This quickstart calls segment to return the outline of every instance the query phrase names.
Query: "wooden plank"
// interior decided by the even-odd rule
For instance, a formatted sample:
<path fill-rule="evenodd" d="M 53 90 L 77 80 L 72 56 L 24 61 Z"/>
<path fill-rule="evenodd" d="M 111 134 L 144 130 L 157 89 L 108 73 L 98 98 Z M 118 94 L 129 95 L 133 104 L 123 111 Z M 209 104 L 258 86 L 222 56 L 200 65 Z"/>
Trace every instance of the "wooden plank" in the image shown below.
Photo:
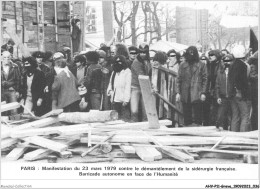
<path fill-rule="evenodd" d="M 224 136 L 210 149 L 214 149 L 217 148 L 220 143 L 227 137 L 225 136 Z"/>
<path fill-rule="evenodd" d="M 20 104 L 17 102 L 14 102 L 6 104 L 1 104 L 1 112 L 3 112 L 11 110 L 16 109 L 20 107 Z"/>
<path fill-rule="evenodd" d="M 19 148 L 15 148 L 5 157 L 9 160 L 13 160 L 11 161 L 17 160 L 27 151 L 28 147 L 17 147 Z"/>
<path fill-rule="evenodd" d="M 165 74 L 164 72 L 160 72 L 160 91 L 158 92 L 163 98 L 164 96 L 164 86 L 165 80 L 164 76 L 165 78 Z M 160 97 L 159 99 L 159 118 L 162 118 L 163 117 L 164 109 L 164 103 L 162 99 Z"/>
<path fill-rule="evenodd" d="M 163 158 L 161 153 L 157 150 L 155 149 L 157 148 L 151 147 L 145 147 L 148 152 L 154 155 L 154 160 L 159 160 Z"/>
<path fill-rule="evenodd" d="M 93 125 L 93 127 L 98 128 L 104 127 L 114 129 L 123 130 L 127 129 L 132 130 L 149 129 L 149 122 L 137 122 L 133 123 L 122 124 L 107 126 L 109 125 Z M 169 120 L 159 120 L 159 124 L 160 126 L 167 125 L 171 125 L 171 121 Z M 155 128 L 154 130 L 156 131 Z"/>
<path fill-rule="evenodd" d="M 149 152 L 146 148 L 147 147 L 135 147 L 136 153 L 142 160 L 147 162 L 151 162 L 155 160 L 155 156 Z"/>
<path fill-rule="evenodd" d="M 26 154 L 25 153 L 24 159 L 25 159 L 29 161 L 37 160 L 40 159 L 45 158 L 49 155 L 54 152 L 55 151 L 53 151 L 49 149 L 37 149 L 37 150 L 30 152 Z M 74 138 L 69 139 L 66 141 L 61 142 L 60 140 L 60 142 L 64 144 L 69 146 L 75 144 L 79 142 L 79 139 L 76 137 L 72 137 Z M 57 153 L 61 156 L 59 157 L 64 157 L 69 156 L 69 153 L 65 153 L 70 150 L 66 150 L 68 151 L 64 151 Z"/>
<path fill-rule="evenodd" d="M 155 97 L 152 93 L 151 82 L 150 84 L 149 76 L 139 75 L 138 80 L 139 78 L 140 87 L 141 85 L 142 96 L 144 103 L 145 108 L 149 124 L 149 128 L 153 129 L 157 129 L 160 128 L 156 107 L 156 101 Z"/>
<path fill-rule="evenodd" d="M 155 69 L 153 66 L 152 71 L 152 82 L 151 80 L 152 84 L 152 88 L 157 91 L 158 91 L 158 84 L 157 86 L 158 80 L 158 69 Z"/>
<path fill-rule="evenodd" d="M 70 158 L 74 157 L 73 156 L 71 151 L 65 151 L 58 153 L 59 157 L 65 159 Z"/>
<path fill-rule="evenodd" d="M 51 150 L 55 151 L 60 152 L 64 151 L 68 149 L 68 145 L 66 145 L 56 142 L 53 141 L 42 137 L 36 136 L 32 137 L 28 137 L 22 140 L 25 140 L 27 142 L 38 145 Z"/>
<path fill-rule="evenodd" d="M 163 153 L 167 155 L 185 163 L 190 163 L 194 162 L 194 158 L 191 156 L 187 154 L 180 151 L 181 150 L 166 148 L 168 147 L 164 147 L 159 149 L 163 152 L 161 153 Z"/>
<path fill-rule="evenodd" d="M 170 74 L 168 74 L 168 87 L 167 91 L 168 97 L 169 102 L 173 104 L 174 100 L 173 102 L 174 83 L 175 85 L 174 81 L 174 77 Z M 171 119 L 173 114 L 172 109 L 170 106 L 167 113 L 167 118 L 170 119 Z"/>
<path fill-rule="evenodd" d="M 24 159 L 28 161 L 32 161 L 37 160 L 44 158 L 48 155 L 52 153 L 53 151 L 49 149 L 39 149 L 35 150 L 31 152 L 25 154 L 23 158 Z"/>
<path fill-rule="evenodd" d="M 19 139 L 7 138 L 5 139 L 1 139 L 1 150 L 11 146 L 18 143 L 20 140 Z"/>
<path fill-rule="evenodd" d="M 33 121 L 33 122 L 26 123 L 15 127 L 16 128 L 10 129 L 9 130 L 4 132 L 5 133 L 1 133 L 1 138 L 6 138 L 10 136 L 14 133 L 24 130 L 26 132 L 25 130 L 31 128 L 39 128 L 47 126 L 58 122 L 59 120 L 56 118 L 45 118 L 45 119 Z"/>
<path fill-rule="evenodd" d="M 154 136 L 155 139 L 163 145 L 172 145 L 177 146 L 181 145 L 186 146 L 194 146 L 209 145 L 213 145 L 221 138 L 217 137 L 193 137 L 181 136 Z M 149 143 L 150 141 L 146 136 L 138 135 L 120 135 L 118 134 L 112 138 L 110 142 L 113 143 Z M 222 144 L 233 145 L 253 145 L 257 146 L 258 145 L 258 141 L 257 140 L 238 138 L 233 138 L 229 137 L 222 141 Z M 103 140 L 104 138 L 103 136 L 93 135 L 92 136 L 92 143 L 99 142 Z M 88 139 L 87 137 L 82 137 L 81 139 L 81 143 L 87 143 Z"/>
<path fill-rule="evenodd" d="M 63 113 L 63 109 L 57 109 L 53 110 L 47 113 L 40 117 L 42 118 L 46 118 L 52 116 L 57 116 L 62 113 Z"/>
<path fill-rule="evenodd" d="M 167 88 L 167 84 L 166 80 L 167 74 L 165 74 L 163 78 L 164 79 L 163 88 L 163 92 L 164 90 L 163 95 L 163 97 L 166 99 L 170 99 L 168 97 Z M 163 118 L 167 118 L 167 115 L 169 108 L 167 103 L 163 103 Z"/>
<path fill-rule="evenodd" d="M 113 134 L 109 136 L 104 139 L 99 143 L 94 146 L 85 152 L 81 154 L 81 157 L 83 157 L 87 155 L 87 154 L 91 152 L 95 149 L 101 145 L 101 143 L 103 143 L 107 141 L 113 137 L 114 137 L 115 134 Z"/>
<path fill-rule="evenodd" d="M 226 159 L 236 159 L 240 158 L 240 155 L 238 154 L 222 153 L 214 152 L 200 152 L 199 154 L 201 158 L 211 158 Z"/>
<path fill-rule="evenodd" d="M 163 153 L 167 155 L 183 162 L 188 163 L 194 162 L 194 158 L 191 156 L 187 154 L 180 151 L 181 150 L 166 148 L 168 147 L 163 147 L 163 145 L 155 138 L 151 136 L 150 136 L 145 132 L 143 132 L 145 136 L 146 135 L 151 141 L 151 142 L 156 143 L 154 144 L 161 146 L 158 149 Z"/>
<path fill-rule="evenodd" d="M 135 152 L 136 152 L 134 147 L 133 146 L 129 146 L 129 144 L 127 143 L 122 144 L 124 145 L 120 145 L 120 148 L 124 153 L 129 154 L 135 154 Z"/>

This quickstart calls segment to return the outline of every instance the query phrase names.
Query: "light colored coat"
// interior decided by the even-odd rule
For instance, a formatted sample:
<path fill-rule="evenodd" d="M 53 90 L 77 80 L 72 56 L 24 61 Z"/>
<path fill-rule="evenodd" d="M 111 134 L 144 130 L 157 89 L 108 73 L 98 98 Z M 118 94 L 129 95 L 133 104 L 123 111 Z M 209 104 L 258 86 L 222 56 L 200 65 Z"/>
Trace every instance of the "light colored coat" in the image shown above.
<path fill-rule="evenodd" d="M 111 75 L 110 80 L 107 91 L 107 95 L 110 96 L 111 100 L 111 102 L 129 102 L 130 100 L 131 88 L 131 84 L 132 74 L 130 69 L 128 68 L 124 70 L 123 69 L 120 73 L 116 73 L 115 75 L 114 84 L 114 91 L 112 88 L 112 80 L 113 72 Z"/>

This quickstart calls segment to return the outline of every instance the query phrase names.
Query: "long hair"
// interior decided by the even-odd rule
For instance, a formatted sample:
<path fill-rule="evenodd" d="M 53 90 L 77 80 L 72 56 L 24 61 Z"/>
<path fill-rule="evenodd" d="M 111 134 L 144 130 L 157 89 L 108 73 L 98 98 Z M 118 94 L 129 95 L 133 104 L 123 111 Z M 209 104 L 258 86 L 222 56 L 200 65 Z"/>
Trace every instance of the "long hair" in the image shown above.
<path fill-rule="evenodd" d="M 120 43 L 119 43 L 114 46 L 116 46 L 115 55 L 120 55 L 125 56 L 126 59 L 130 58 L 129 57 L 129 53 L 128 49 L 124 44 Z"/>
<path fill-rule="evenodd" d="M 187 62 L 192 63 L 199 62 L 199 54 L 197 48 L 195 46 L 192 46 L 188 47 L 185 54 L 184 55 L 185 59 L 186 57 Z"/>

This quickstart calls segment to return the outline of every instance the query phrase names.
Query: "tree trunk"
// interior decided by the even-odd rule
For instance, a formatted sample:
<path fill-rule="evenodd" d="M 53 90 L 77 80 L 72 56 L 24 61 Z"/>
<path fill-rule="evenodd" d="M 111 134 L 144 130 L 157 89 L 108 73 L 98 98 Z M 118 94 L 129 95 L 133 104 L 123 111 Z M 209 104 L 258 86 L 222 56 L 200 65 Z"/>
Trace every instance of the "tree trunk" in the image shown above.
<path fill-rule="evenodd" d="M 135 2 L 135 1 L 132 2 L 133 6 L 133 10 L 131 22 L 131 27 L 132 41 L 132 45 L 136 46 L 137 44 L 136 45 L 137 40 L 136 33 L 136 16 L 139 5 L 139 1 Z"/>
<path fill-rule="evenodd" d="M 153 8 L 153 12 L 152 10 L 153 16 L 153 22 L 156 29 L 155 28 L 157 35 L 157 41 L 161 40 L 162 39 L 161 28 L 160 22 L 157 14 L 157 10 L 158 2 L 157 3 L 153 2 L 152 1 Z"/>
<path fill-rule="evenodd" d="M 58 116 L 59 120 L 62 121 L 72 123 L 81 123 L 94 122 L 98 122 L 113 121 L 118 119 L 118 114 L 116 111 L 112 110 L 110 111 L 99 111 L 81 112 L 67 113 L 63 113 Z"/>
<path fill-rule="evenodd" d="M 147 29 L 148 25 L 148 22 L 147 9 L 146 10 L 147 4 L 150 2 L 142 2 L 142 8 L 144 15 L 145 18 L 144 23 L 145 21 L 144 30 L 144 42 L 147 42 L 147 35 L 148 27 Z"/>

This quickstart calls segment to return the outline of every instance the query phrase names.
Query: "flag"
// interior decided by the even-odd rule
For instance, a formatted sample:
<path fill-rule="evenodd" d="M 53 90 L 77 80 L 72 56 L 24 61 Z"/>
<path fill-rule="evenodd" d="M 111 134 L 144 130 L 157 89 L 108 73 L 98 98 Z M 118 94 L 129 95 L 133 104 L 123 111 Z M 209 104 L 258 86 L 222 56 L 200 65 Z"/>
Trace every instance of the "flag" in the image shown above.
<path fill-rule="evenodd" d="M 250 43 L 249 48 L 253 49 L 252 50 L 252 53 L 255 53 L 258 49 L 258 41 L 256 36 L 253 30 L 250 28 Z"/>

